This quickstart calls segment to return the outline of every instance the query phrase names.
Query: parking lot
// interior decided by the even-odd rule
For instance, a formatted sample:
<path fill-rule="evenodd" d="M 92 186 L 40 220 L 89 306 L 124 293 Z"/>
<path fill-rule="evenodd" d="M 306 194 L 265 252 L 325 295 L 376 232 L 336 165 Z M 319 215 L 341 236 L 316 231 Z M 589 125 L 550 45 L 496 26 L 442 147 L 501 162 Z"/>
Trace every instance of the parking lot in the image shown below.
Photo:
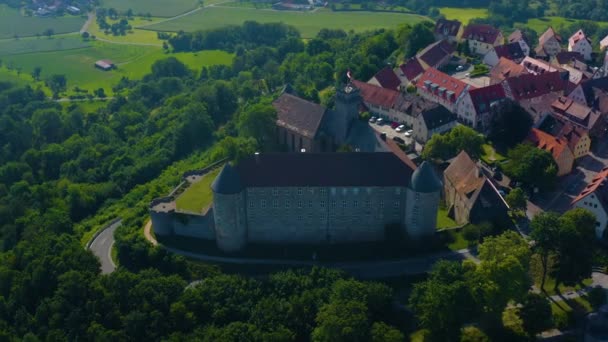
<path fill-rule="evenodd" d="M 369 125 L 376 131 L 380 133 L 385 133 L 388 139 L 393 139 L 394 137 L 398 137 L 404 140 L 406 145 L 410 145 L 413 141 L 416 144 L 415 149 L 419 154 L 422 150 L 423 146 L 420 144 L 414 141 L 412 137 L 405 136 L 405 131 L 410 129 L 406 129 L 402 132 L 398 132 L 393 128 L 391 126 L 391 122 L 386 123 L 379 125 L 376 123 L 371 123 L 370 121 Z"/>

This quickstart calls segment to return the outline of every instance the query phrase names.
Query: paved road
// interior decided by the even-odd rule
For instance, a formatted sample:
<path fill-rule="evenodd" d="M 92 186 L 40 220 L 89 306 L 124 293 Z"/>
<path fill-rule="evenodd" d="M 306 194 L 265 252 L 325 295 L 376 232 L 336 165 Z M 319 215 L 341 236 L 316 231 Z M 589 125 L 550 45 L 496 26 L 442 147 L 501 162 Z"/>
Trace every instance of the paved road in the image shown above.
<path fill-rule="evenodd" d="M 112 259 L 111 254 L 112 248 L 114 244 L 114 233 L 117 228 L 121 225 L 122 221 L 119 220 L 106 228 L 93 240 L 89 248 L 95 256 L 97 256 L 101 263 L 101 268 L 102 274 L 107 274 L 113 272 L 116 268 L 116 266 Z"/>

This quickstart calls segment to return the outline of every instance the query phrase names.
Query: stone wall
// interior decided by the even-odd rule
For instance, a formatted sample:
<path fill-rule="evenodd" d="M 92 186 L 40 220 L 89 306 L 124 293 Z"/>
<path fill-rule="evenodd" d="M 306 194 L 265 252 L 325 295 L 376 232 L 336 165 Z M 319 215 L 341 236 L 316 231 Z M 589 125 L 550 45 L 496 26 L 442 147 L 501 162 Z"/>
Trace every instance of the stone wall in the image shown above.
<path fill-rule="evenodd" d="M 175 235 L 192 237 L 208 240 L 215 240 L 216 236 L 214 226 L 213 210 L 209 210 L 205 215 L 197 215 L 182 213 L 173 213 L 173 232 Z"/>
<path fill-rule="evenodd" d="M 424 193 L 416 192 L 408 188 L 407 191 L 406 231 L 409 237 L 416 238 L 431 236 L 435 233 L 437 220 L 437 214 L 440 197 L 440 192 Z"/>

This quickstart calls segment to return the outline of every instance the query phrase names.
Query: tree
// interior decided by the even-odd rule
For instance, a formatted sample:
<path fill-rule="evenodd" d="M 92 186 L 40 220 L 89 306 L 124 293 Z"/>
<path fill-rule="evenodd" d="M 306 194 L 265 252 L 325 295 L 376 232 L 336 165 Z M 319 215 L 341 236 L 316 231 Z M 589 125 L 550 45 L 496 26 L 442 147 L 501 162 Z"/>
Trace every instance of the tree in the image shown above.
<path fill-rule="evenodd" d="M 254 137 L 262 148 L 270 148 L 276 140 L 275 135 L 276 115 L 276 110 L 271 105 L 257 104 L 246 110 L 239 115 L 238 124 L 238 128 L 242 135 L 248 137 Z"/>
<path fill-rule="evenodd" d="M 41 75 L 42 68 L 38 66 L 36 66 L 33 70 L 31 74 L 33 79 L 37 81 L 41 80 L 40 79 L 40 75 Z"/>
<path fill-rule="evenodd" d="M 81 36 L 84 40 L 88 40 L 90 36 L 90 34 L 89 33 L 85 31 L 86 32 L 83 32 Z"/>
<path fill-rule="evenodd" d="M 371 342 L 400 342 L 405 340 L 404 335 L 398 330 L 382 322 L 376 322 L 372 324 L 371 333 Z"/>
<path fill-rule="evenodd" d="M 50 28 L 48 29 L 46 29 L 43 34 L 47 36 L 49 38 L 51 38 L 54 33 L 54 30 Z"/>
<path fill-rule="evenodd" d="M 548 329 L 552 326 L 552 310 L 550 304 L 544 295 L 533 293 L 528 293 L 522 304 L 522 307 L 518 309 L 518 314 L 522 320 L 524 331 L 531 337 Z"/>
<path fill-rule="evenodd" d="M 312 340 L 316 342 L 351 341 L 365 341 L 369 339 L 369 324 L 367 316 L 367 310 L 364 303 L 353 301 L 345 302 L 334 302 L 324 305 L 319 311 L 316 318 L 317 325 L 312 334 Z"/>
<path fill-rule="evenodd" d="M 539 255 L 541 262 L 542 270 L 541 289 L 544 289 L 544 286 L 548 269 L 549 258 L 551 253 L 556 250 L 556 245 L 559 229 L 559 214 L 552 212 L 543 212 L 538 214 L 532 219 L 531 224 L 532 230 L 530 235 L 534 241 L 534 249 Z"/>
<path fill-rule="evenodd" d="M 106 96 L 105 92 L 103 88 L 99 88 L 94 91 L 95 96 L 102 99 L 106 97 Z"/>
<path fill-rule="evenodd" d="M 551 154 L 547 151 L 535 147 L 530 144 L 520 144 L 508 151 L 509 162 L 504 167 L 505 173 L 516 180 L 522 182 L 524 186 L 530 188 L 537 187 L 543 190 L 549 189 L 555 184 L 557 176 L 557 167 Z"/>
<path fill-rule="evenodd" d="M 67 80 L 65 75 L 55 74 L 53 75 L 52 75 L 47 79 L 46 84 L 51 90 L 56 97 L 60 92 L 66 91 L 67 87 Z"/>
<path fill-rule="evenodd" d="M 432 24 L 421 22 L 414 25 L 408 35 L 405 47 L 405 57 L 409 58 L 413 56 L 420 50 L 431 44 L 435 41 L 432 29 L 433 29 Z"/>
<path fill-rule="evenodd" d="M 595 238 L 596 217 L 589 211 L 581 208 L 576 208 L 568 211 L 560 217 L 560 226 L 557 243 L 558 247 L 557 254 L 556 287 L 560 282 L 571 284 L 581 281 L 591 276 L 593 263 L 593 245 Z"/>
<path fill-rule="evenodd" d="M 474 326 L 468 326 L 464 328 L 463 327 L 461 335 L 460 342 L 490 342 L 490 340 L 488 336 L 482 331 L 478 328 Z"/>
<path fill-rule="evenodd" d="M 483 151 L 482 146 L 484 142 L 483 136 L 471 128 L 463 125 L 458 125 L 450 131 L 444 134 L 434 134 L 427 143 L 422 153 L 423 158 L 428 159 L 439 159 L 446 160 L 454 157 L 461 151 L 465 151 L 474 159 L 479 158 Z"/>
<path fill-rule="evenodd" d="M 533 120 L 529 113 L 523 109 L 520 105 L 513 101 L 505 99 L 499 105 L 494 107 L 489 126 L 488 138 L 497 146 L 505 148 L 510 148 L 523 141 L 528 135 L 533 123 Z"/>
<path fill-rule="evenodd" d="M 520 210 L 525 211 L 527 207 L 527 196 L 525 192 L 520 188 L 514 188 L 505 198 L 505 199 L 511 208 L 511 209 L 516 210 Z"/>
<path fill-rule="evenodd" d="M 152 71 L 151 76 L 156 79 L 164 77 L 176 77 L 181 78 L 188 77 L 192 75 L 192 71 L 184 64 L 175 57 L 170 57 L 165 59 L 157 61 L 151 67 Z"/>

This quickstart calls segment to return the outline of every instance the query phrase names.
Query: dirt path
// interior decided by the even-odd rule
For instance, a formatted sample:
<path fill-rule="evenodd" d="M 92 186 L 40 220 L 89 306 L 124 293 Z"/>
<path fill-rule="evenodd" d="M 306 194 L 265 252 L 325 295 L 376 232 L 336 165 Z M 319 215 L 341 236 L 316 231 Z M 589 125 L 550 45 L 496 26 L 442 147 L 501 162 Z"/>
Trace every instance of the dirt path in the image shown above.
<path fill-rule="evenodd" d="M 95 13 L 93 12 L 89 12 L 88 15 L 87 21 L 85 22 L 79 32 L 81 34 L 85 32 L 88 32 L 88 29 L 90 25 L 95 19 Z"/>

